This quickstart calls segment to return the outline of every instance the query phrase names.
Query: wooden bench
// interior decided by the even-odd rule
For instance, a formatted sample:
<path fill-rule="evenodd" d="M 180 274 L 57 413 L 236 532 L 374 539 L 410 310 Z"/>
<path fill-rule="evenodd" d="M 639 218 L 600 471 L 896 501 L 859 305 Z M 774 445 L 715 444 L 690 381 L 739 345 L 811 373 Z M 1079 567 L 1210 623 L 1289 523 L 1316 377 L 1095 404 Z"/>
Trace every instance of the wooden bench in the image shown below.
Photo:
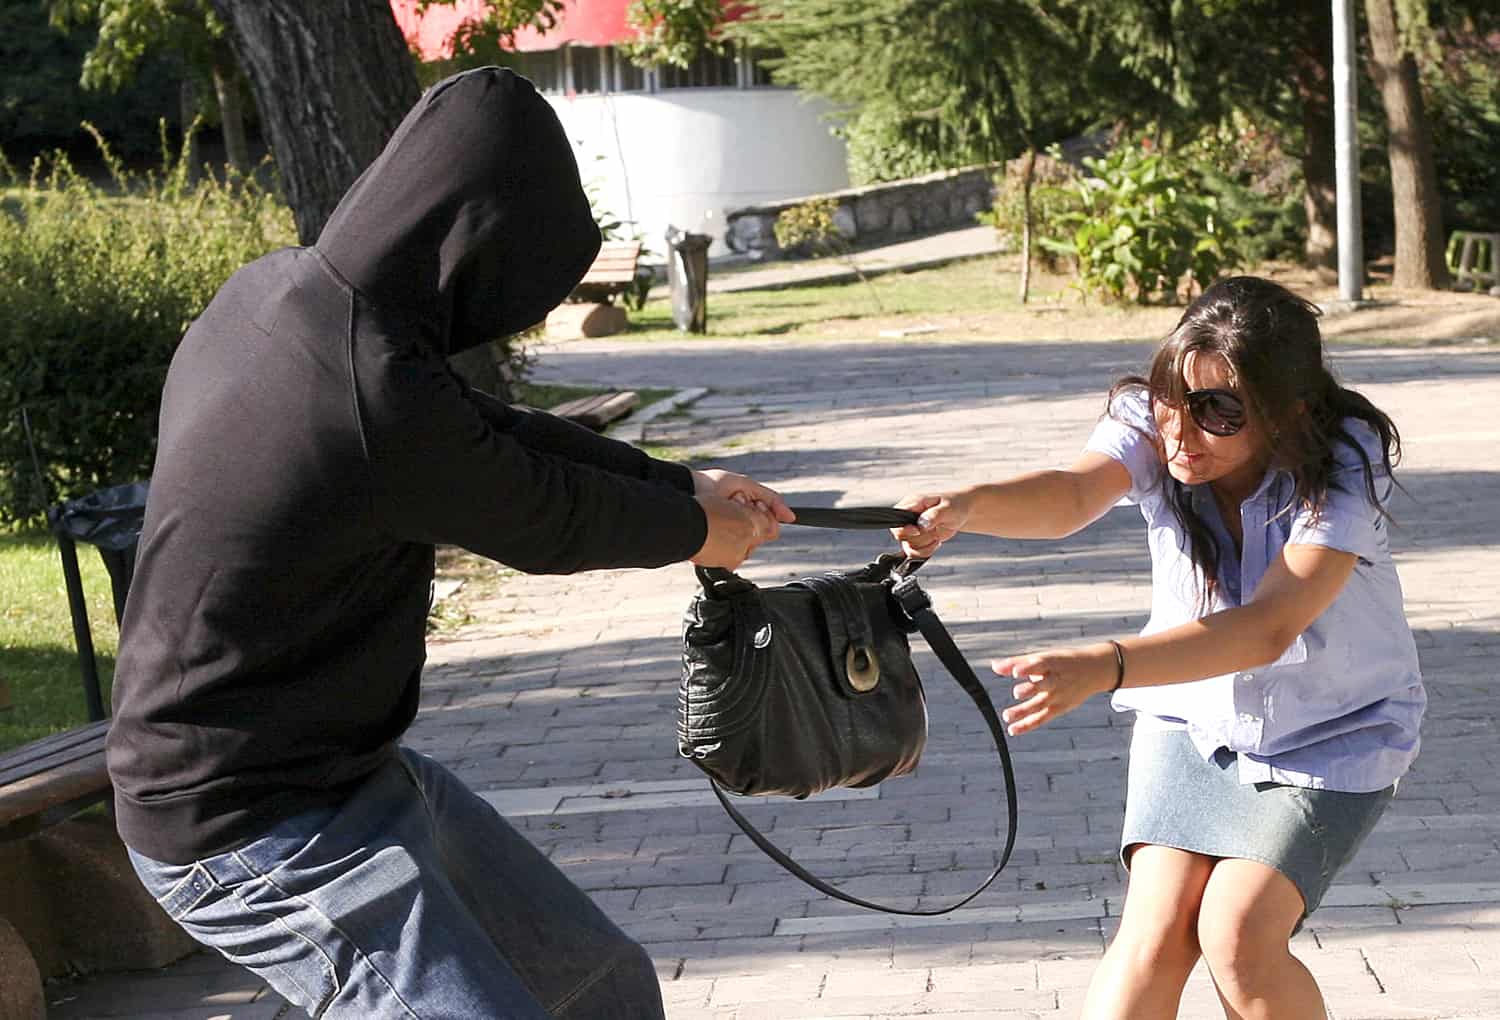
<path fill-rule="evenodd" d="M 581 302 L 608 303 L 634 286 L 642 243 L 638 241 L 605 241 L 591 266 L 570 296 L 570 300 Z"/>
<path fill-rule="evenodd" d="M 105 765 L 105 740 L 110 722 L 103 720 L 26 744 L 0 756 L 0 987 L 0 1020 L 36 1020 L 45 1015 L 44 981 L 67 973 L 154 969 L 180 959 L 199 947 L 157 904 L 135 876 L 112 816 L 76 816 L 85 808 L 109 798 L 111 786 Z"/>
<path fill-rule="evenodd" d="M 549 413 L 578 423 L 597 431 L 634 410 L 639 404 L 638 395 L 632 391 L 616 391 L 588 396 L 565 402 L 550 409 Z"/>
<path fill-rule="evenodd" d="M 565 302 L 547 316 L 546 333 L 552 339 L 578 339 L 612 335 L 623 330 L 628 322 L 624 307 L 615 299 L 634 288 L 641 249 L 641 241 L 606 241 L 587 272 Z"/>
<path fill-rule="evenodd" d="M 111 786 L 105 766 L 105 743 L 109 722 L 103 720 L 32 742 L 0 755 L 0 843 L 27 837 L 109 797 Z"/>
<path fill-rule="evenodd" d="M 1456 230 L 1451 234 L 1447 250 L 1447 262 L 1456 282 L 1473 284 L 1476 288 L 1500 287 L 1500 232 L 1483 232 Z"/>

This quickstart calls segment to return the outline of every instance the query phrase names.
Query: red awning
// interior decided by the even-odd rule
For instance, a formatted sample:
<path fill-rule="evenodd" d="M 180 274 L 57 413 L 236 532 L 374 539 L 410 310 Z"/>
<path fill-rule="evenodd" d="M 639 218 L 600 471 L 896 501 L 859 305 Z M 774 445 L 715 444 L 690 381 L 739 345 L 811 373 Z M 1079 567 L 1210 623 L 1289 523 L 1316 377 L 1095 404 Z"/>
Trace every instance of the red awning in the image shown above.
<path fill-rule="evenodd" d="M 567 0 L 557 24 L 545 34 L 527 28 L 516 34 L 515 50 L 524 52 L 555 49 L 567 44 L 601 47 L 633 40 L 637 35 L 625 18 L 631 0 Z M 465 23 L 481 17 L 486 5 L 484 0 L 457 0 L 452 4 L 432 4 L 424 14 L 417 14 L 418 0 L 392 0 L 392 8 L 403 34 L 424 60 L 444 59 L 452 55 L 453 34 Z M 745 9 L 741 4 L 726 4 L 726 16 L 732 20 Z"/>
<path fill-rule="evenodd" d="M 607 46 L 634 39 L 635 33 L 625 21 L 630 0 L 568 0 L 556 26 L 544 34 L 528 28 L 517 33 L 515 49 L 522 52 L 554 49 L 569 43 L 590 46 Z M 452 4 L 433 4 L 424 13 L 418 13 L 418 0 L 392 0 L 392 8 L 398 24 L 406 38 L 424 60 L 444 59 L 451 56 L 453 35 L 464 23 L 481 18 L 486 5 L 483 0 L 459 0 Z"/>

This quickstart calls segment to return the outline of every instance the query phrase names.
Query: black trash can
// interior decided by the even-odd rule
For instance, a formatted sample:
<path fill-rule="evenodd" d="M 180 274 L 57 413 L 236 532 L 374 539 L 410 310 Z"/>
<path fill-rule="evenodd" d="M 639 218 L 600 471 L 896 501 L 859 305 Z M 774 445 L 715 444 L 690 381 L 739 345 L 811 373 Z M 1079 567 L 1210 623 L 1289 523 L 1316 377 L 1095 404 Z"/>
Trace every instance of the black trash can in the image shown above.
<path fill-rule="evenodd" d="M 51 507 L 47 511 L 48 523 L 59 545 L 89 718 L 97 721 L 105 716 L 99 684 L 93 644 L 76 553 L 76 543 L 81 541 L 97 547 L 110 577 L 116 622 L 122 618 L 133 572 L 149 486 L 145 481 L 107 488 Z"/>
<path fill-rule="evenodd" d="M 706 303 L 708 268 L 707 251 L 713 239 L 708 235 L 691 233 L 669 226 L 666 232 L 668 255 L 668 281 L 674 323 L 683 332 L 706 333 Z"/>

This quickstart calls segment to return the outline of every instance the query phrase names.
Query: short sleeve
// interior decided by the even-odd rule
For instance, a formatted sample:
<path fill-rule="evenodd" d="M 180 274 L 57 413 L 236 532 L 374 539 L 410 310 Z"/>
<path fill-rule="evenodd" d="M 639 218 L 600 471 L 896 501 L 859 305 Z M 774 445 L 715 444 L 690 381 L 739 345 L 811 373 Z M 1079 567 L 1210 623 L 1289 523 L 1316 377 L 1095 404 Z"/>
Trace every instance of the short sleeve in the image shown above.
<path fill-rule="evenodd" d="M 1380 506 L 1370 500 L 1367 481 L 1371 471 L 1375 471 L 1375 491 L 1382 500 L 1388 497 L 1393 483 L 1384 468 L 1378 437 L 1364 423 L 1345 421 L 1345 428 L 1359 443 L 1370 463 L 1368 469 L 1356 449 L 1346 442 L 1338 442 L 1326 498 L 1318 509 L 1300 507 L 1293 518 L 1287 544 L 1317 545 L 1352 553 L 1368 561 L 1375 561 L 1385 546 L 1384 519 Z"/>
<path fill-rule="evenodd" d="M 1159 487 L 1163 469 L 1156 442 L 1157 431 L 1148 393 L 1144 386 L 1124 389 L 1114 397 L 1106 414 L 1096 426 L 1085 446 L 1085 451 L 1101 453 L 1121 463 L 1127 470 L 1131 479 L 1131 488 L 1121 502 L 1139 505 Z"/>

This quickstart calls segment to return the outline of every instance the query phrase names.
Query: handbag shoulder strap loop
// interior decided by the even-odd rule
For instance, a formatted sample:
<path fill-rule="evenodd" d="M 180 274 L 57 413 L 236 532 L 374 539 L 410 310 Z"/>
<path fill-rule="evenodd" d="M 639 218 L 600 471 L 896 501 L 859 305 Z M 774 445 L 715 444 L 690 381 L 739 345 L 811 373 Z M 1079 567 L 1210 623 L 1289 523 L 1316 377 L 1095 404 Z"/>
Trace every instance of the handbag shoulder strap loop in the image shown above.
<path fill-rule="evenodd" d="M 913 916 L 934 916 L 948 913 L 972 901 L 991 885 L 1008 863 L 1015 845 L 1018 823 L 1018 805 L 1014 769 L 1001 721 L 987 692 L 931 607 L 930 599 L 913 578 L 907 576 L 893 586 L 892 591 L 943 665 L 976 705 L 989 728 L 1005 777 L 1008 824 L 1006 841 L 998 863 L 978 887 L 956 902 L 937 909 L 903 909 L 886 906 L 848 894 L 813 875 L 775 846 L 733 806 L 717 783 L 710 779 L 713 790 L 724 810 L 757 847 L 797 878 L 828 896 L 862 907 L 893 914 Z"/>
<path fill-rule="evenodd" d="M 829 631 L 833 676 L 844 676 L 850 692 L 856 695 L 873 691 L 878 684 L 880 668 L 874 645 L 874 636 L 857 590 L 848 577 L 834 572 L 803 579 L 801 583 L 813 592 L 823 610 L 823 619 Z"/>

